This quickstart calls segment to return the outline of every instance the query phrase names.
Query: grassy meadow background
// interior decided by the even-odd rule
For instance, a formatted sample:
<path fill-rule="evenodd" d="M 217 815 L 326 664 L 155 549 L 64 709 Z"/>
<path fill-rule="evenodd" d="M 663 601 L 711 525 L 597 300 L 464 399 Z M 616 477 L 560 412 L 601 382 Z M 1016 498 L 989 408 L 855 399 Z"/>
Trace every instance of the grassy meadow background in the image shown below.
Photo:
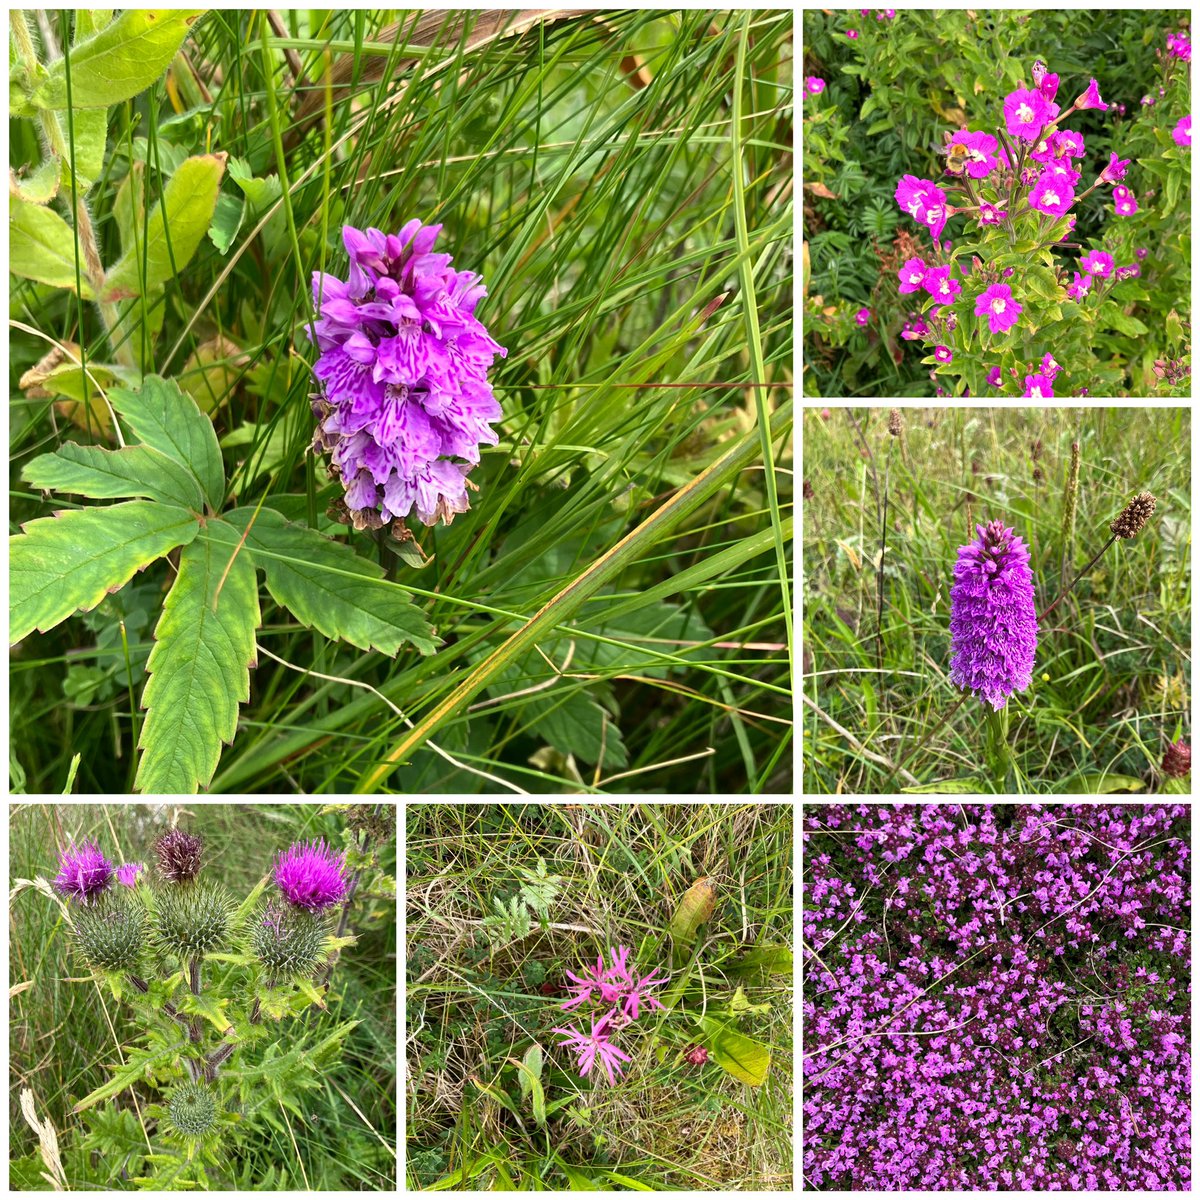
<path fill-rule="evenodd" d="M 793 946 L 793 816 L 791 804 L 638 804 L 488 805 L 411 804 L 407 809 L 406 1162 L 409 1187 L 484 1190 L 790 1190 L 792 1186 L 792 971 L 734 975 L 750 947 Z M 624 942 L 641 968 L 670 967 L 672 945 L 667 926 L 682 896 L 702 876 L 717 886 L 715 910 L 698 937 L 703 947 L 691 975 L 703 991 L 686 993 L 687 1011 L 724 1014 L 740 982 L 749 1003 L 763 1007 L 735 1019 L 738 1031 L 771 1047 L 771 1067 L 761 1087 L 737 1082 L 711 1059 L 701 1067 L 679 1062 L 682 1050 L 705 1039 L 683 1013 L 645 1015 L 618 1044 L 634 1057 L 616 1086 L 580 1079 L 552 1026 L 584 1023 L 577 1010 L 560 1012 L 565 974 Z M 497 900 L 510 905 L 541 858 L 546 875 L 560 878 L 546 921 L 520 937 L 495 927 Z M 547 1125 L 537 1128 L 511 1065 L 535 1039 L 543 1046 Z M 483 1089 L 510 1094 L 514 1113 Z M 664 1040 L 661 1059 L 652 1050 L 656 1029 Z M 671 980 L 689 960 L 685 951 Z"/>
<path fill-rule="evenodd" d="M 163 182 L 188 154 L 229 155 L 212 232 L 154 304 L 128 304 L 114 339 L 139 368 L 175 378 L 212 417 L 224 451 L 229 504 L 269 503 L 391 567 L 445 643 L 428 658 L 406 649 L 394 660 L 309 633 L 264 594 L 258 660 L 233 746 L 225 750 L 210 789 L 218 793 L 339 794 L 360 785 L 396 792 L 612 792 L 788 793 L 792 790 L 790 429 L 792 364 L 792 13 L 772 10 L 547 12 L 215 9 L 198 21 L 163 81 L 111 111 L 104 171 L 87 197 L 106 263 L 116 259 L 122 222 L 145 221 Z M 500 442 L 473 473 L 472 509 L 444 528 L 416 528 L 419 566 L 324 516 L 340 489 L 308 449 L 313 435 L 310 275 L 318 269 L 345 276 L 342 223 L 394 232 L 412 217 L 445 225 L 437 246 L 489 287 L 478 314 L 509 353 L 492 374 L 501 405 Z M 133 788 L 146 660 L 173 567 L 160 561 L 90 612 L 19 644 L 11 668 L 13 790 L 121 795 Z M 10 295 L 11 528 L 64 507 L 20 481 L 22 466 L 69 441 L 111 445 L 103 405 L 66 407 L 19 382 L 55 342 L 77 342 L 92 364 L 115 356 L 95 312 L 69 292 L 15 279 Z M 559 603 L 481 695 L 463 693 L 463 681 L 559 595 Z M 34 121 L 12 122 L 11 165 L 29 172 L 42 155 Z M 32 36 L 70 46 L 71 13 L 50 12 Z M 419 748 L 376 775 L 414 724 L 428 719 Z M 128 213 L 130 172 L 149 203 Z"/>
<path fill-rule="evenodd" d="M 1038 613 L 1059 595 L 1063 578 L 1071 579 L 1109 539 L 1109 524 L 1136 493 L 1147 489 L 1157 497 L 1157 509 L 1146 528 L 1132 540 L 1117 542 L 1040 627 L 1033 687 L 1010 697 L 1010 733 L 1021 792 L 1159 791 L 1163 745 L 1181 736 L 1190 741 L 1191 513 L 1191 412 L 1178 408 L 903 409 L 904 435 L 898 441 L 887 433 L 888 409 L 804 409 L 803 624 L 803 790 L 808 794 L 957 790 L 988 791 L 981 772 L 985 721 L 981 702 L 971 698 L 937 729 L 961 693 L 950 682 L 949 596 L 958 547 L 974 537 L 975 524 L 1002 519 L 1029 545 Z M 1070 546 L 1063 537 L 1064 491 L 1073 440 L 1081 447 L 1076 533 Z M 879 571 L 882 532 L 886 531 L 886 551 Z"/>
<path fill-rule="evenodd" d="M 294 1031 L 318 1038 L 344 1021 L 359 1021 L 344 1043 L 342 1062 L 317 1073 L 317 1086 L 297 1096 L 303 1117 L 268 1103 L 238 1135 L 236 1154 L 229 1139 L 220 1185 L 231 1190 L 337 1190 L 394 1191 L 396 1180 L 396 900 L 369 895 L 363 886 L 351 907 L 347 932 L 357 935 L 357 944 L 343 950 L 332 975 L 327 1011 L 308 1010 L 293 1022 Z M 98 986 L 71 944 L 71 936 L 54 901 L 29 887 L 11 899 L 9 910 L 10 1188 L 47 1190 L 36 1139 L 17 1103 L 21 1089 L 32 1090 L 38 1118 L 56 1129 L 67 1181 L 72 1190 L 136 1190 L 129 1179 L 148 1169 L 145 1107 L 162 1095 L 149 1086 L 123 1090 L 113 1103 L 130 1116 L 125 1154 L 103 1161 L 81 1143 L 110 1109 L 106 1104 L 74 1116 L 72 1106 L 106 1081 L 137 1031 L 107 989 Z M 9 882 L 55 877 L 58 846 L 94 837 L 113 861 L 150 861 L 150 844 L 178 818 L 178 826 L 205 839 L 205 872 L 217 875 L 241 900 L 270 868 L 274 854 L 294 841 L 322 836 L 340 847 L 344 818 L 321 812 L 321 805 L 196 805 L 183 812 L 172 805 L 15 805 L 9 812 Z M 380 849 L 380 866 L 390 874 L 396 871 L 394 840 Z"/>

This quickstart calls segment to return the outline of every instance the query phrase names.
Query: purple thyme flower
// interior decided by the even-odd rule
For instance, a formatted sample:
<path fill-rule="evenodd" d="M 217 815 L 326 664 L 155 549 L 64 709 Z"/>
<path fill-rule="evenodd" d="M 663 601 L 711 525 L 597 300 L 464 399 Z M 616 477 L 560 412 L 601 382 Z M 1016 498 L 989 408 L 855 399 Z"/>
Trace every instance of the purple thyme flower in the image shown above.
<path fill-rule="evenodd" d="M 586 1077 L 598 1058 L 610 1084 L 615 1084 L 614 1069 L 619 1077 L 622 1072 L 620 1061 L 629 1062 L 632 1057 L 619 1049 L 608 1040 L 612 1017 L 607 1013 L 597 1021 L 593 1022 L 591 1034 L 585 1035 L 573 1028 L 561 1027 L 550 1030 L 565 1036 L 567 1041 L 559 1044 L 571 1048 L 577 1056 L 580 1077 Z"/>
<path fill-rule="evenodd" d="M 117 881 L 125 887 L 132 888 L 136 886 L 138 874 L 145 869 L 141 863 L 126 863 L 117 868 L 116 873 Z"/>
<path fill-rule="evenodd" d="M 295 843 L 276 857 L 275 882 L 288 901 L 295 906 L 311 910 L 322 910 L 343 901 L 347 893 L 348 881 L 345 874 L 345 854 L 337 854 L 322 839 L 306 843 Z"/>
<path fill-rule="evenodd" d="M 78 845 L 74 843 L 59 854 L 59 871 L 53 883 L 54 888 L 68 898 L 85 905 L 100 897 L 110 886 L 113 876 L 113 866 L 105 857 L 94 840 Z"/>
<path fill-rule="evenodd" d="M 347 281 L 317 271 L 313 276 L 314 305 L 320 314 L 307 331 L 320 352 L 313 372 L 324 388 L 313 404 L 318 421 L 313 450 L 330 452 L 331 471 L 343 482 L 345 505 L 356 528 L 378 528 L 413 512 L 426 526 L 449 521 L 468 508 L 467 475 L 480 460 L 480 444 L 496 445 L 499 437 L 489 424 L 502 415 L 486 375 L 496 355 L 507 355 L 473 313 L 486 291 L 475 273 L 453 271 L 449 255 L 432 253 L 441 225 L 424 226 L 414 218 L 396 235 L 344 226 L 343 238 L 350 260 Z"/>
<path fill-rule="evenodd" d="M 951 679 L 958 687 L 968 688 L 998 711 L 1005 706 L 1009 694 L 1030 687 L 1037 643 L 1037 623 L 1028 551 L 1021 538 L 999 521 L 977 526 L 978 538 L 959 549 L 951 598 L 951 626 L 953 649 Z"/>

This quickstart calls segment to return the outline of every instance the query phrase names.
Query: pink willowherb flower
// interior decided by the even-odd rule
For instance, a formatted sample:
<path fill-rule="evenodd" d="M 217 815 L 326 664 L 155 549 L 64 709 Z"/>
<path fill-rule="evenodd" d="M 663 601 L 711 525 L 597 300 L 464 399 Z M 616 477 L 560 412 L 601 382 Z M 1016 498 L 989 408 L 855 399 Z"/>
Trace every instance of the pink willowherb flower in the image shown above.
<path fill-rule="evenodd" d="M 1054 397 L 1053 386 L 1053 379 L 1042 373 L 1027 375 L 1025 380 L 1026 389 L 1022 397 L 1027 398 L 1045 399 Z"/>
<path fill-rule="evenodd" d="M 1176 144 L 1182 147 L 1189 148 L 1191 144 L 1190 125 L 1190 114 L 1181 118 L 1172 130 L 1172 137 Z"/>
<path fill-rule="evenodd" d="M 1054 178 L 1054 172 L 1047 170 L 1039 176 L 1028 197 L 1029 206 L 1038 211 L 1057 216 L 1066 215 L 1075 201 L 1075 194 L 1072 185 Z"/>
<path fill-rule="evenodd" d="M 1097 80 L 1092 78 L 1086 91 L 1075 100 L 1075 107 L 1080 110 L 1090 109 L 1107 110 L 1108 106 L 1100 97 Z"/>
<path fill-rule="evenodd" d="M 1116 214 L 1123 216 L 1134 215 L 1139 209 L 1134 192 L 1121 184 L 1113 187 L 1113 198 Z"/>
<path fill-rule="evenodd" d="M 976 298 L 975 315 L 987 315 L 990 330 L 993 334 L 1006 332 L 1015 325 L 1023 308 L 1013 297 L 1010 286 L 1006 284 L 993 284 Z"/>
<path fill-rule="evenodd" d="M 998 520 L 977 527 L 978 538 L 959 548 L 951 594 L 951 626 L 953 654 L 950 674 L 953 684 L 967 689 L 997 710 L 1004 707 L 1010 694 L 1030 687 L 1037 644 L 1037 622 L 1028 552 L 1020 537 Z"/>
<path fill-rule="evenodd" d="M 571 1027 L 557 1027 L 550 1031 L 563 1035 L 567 1040 L 560 1044 L 571 1049 L 577 1056 L 577 1064 L 581 1077 L 586 1077 L 598 1059 L 610 1085 L 624 1072 L 620 1062 L 631 1062 L 631 1057 L 612 1044 L 610 1038 L 612 1014 L 606 1014 L 593 1023 L 590 1035 L 586 1035 Z"/>
<path fill-rule="evenodd" d="M 1110 162 L 1101 170 L 1099 178 L 1102 183 L 1115 183 L 1122 180 L 1132 160 L 1120 160 L 1115 153 L 1110 152 Z"/>
<path fill-rule="evenodd" d="M 1102 251 L 1093 250 L 1080 259 L 1080 265 L 1087 273 L 1107 279 L 1113 271 L 1114 263 L 1112 256 Z"/>
<path fill-rule="evenodd" d="M 856 323 L 860 326 L 865 326 L 870 323 L 871 315 L 870 308 L 864 307 L 856 312 L 855 317 Z"/>
<path fill-rule="evenodd" d="M 277 856 L 274 876 L 276 884 L 288 902 L 297 907 L 315 911 L 328 908 L 343 901 L 348 892 L 348 880 L 345 873 L 345 855 L 335 853 L 322 839 L 306 843 L 295 843 Z"/>
<path fill-rule="evenodd" d="M 1007 131 L 1011 137 L 1019 137 L 1028 142 L 1034 142 L 1043 128 L 1053 120 L 1059 110 L 1057 105 L 1047 100 L 1040 90 L 1018 89 L 1006 96 L 1004 103 L 1004 113 Z"/>
<path fill-rule="evenodd" d="M 927 269 L 926 265 L 921 258 L 913 258 L 906 261 L 901 267 L 898 272 L 900 294 L 910 294 L 921 290 Z"/>

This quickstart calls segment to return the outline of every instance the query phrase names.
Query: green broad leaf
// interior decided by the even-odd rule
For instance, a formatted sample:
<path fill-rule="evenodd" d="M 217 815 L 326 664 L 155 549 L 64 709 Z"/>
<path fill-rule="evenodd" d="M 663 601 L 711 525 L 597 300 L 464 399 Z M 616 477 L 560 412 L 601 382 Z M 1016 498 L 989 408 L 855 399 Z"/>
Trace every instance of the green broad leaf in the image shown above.
<path fill-rule="evenodd" d="M 144 189 L 145 163 L 136 160 L 131 163 L 128 171 L 118 187 L 113 203 L 113 213 L 118 229 L 122 254 L 138 256 L 138 247 L 142 236 L 141 231 L 145 226 Z"/>
<path fill-rule="evenodd" d="M 698 1021 L 705 1034 L 705 1044 L 713 1058 L 724 1070 L 740 1082 L 752 1087 L 761 1086 L 766 1079 L 770 1068 L 771 1054 L 769 1047 L 708 1016 L 700 1016 Z"/>
<path fill-rule="evenodd" d="M 771 945 L 752 948 L 736 963 L 723 969 L 730 978 L 741 978 L 752 975 L 767 974 L 782 974 L 791 975 L 793 971 L 793 954 L 791 948 L 783 945 Z"/>
<path fill-rule="evenodd" d="M 1183 172 L 1176 170 L 1172 170 L 1166 175 L 1164 205 L 1160 215 L 1165 217 L 1174 211 L 1178 203 L 1183 180 Z"/>
<path fill-rule="evenodd" d="M 28 175 L 20 176 L 13 172 L 10 177 L 15 197 L 26 203 L 42 206 L 47 205 L 58 193 L 61 181 L 62 163 L 58 156 L 50 156 Z"/>
<path fill-rule="evenodd" d="M 273 509 L 241 508 L 227 514 L 228 522 L 240 531 L 247 530 L 246 543 L 258 567 L 263 570 L 271 597 L 304 624 L 328 637 L 345 641 L 364 651 L 376 650 L 392 656 L 407 642 L 424 654 L 432 653 L 438 644 L 420 609 L 413 604 L 410 593 L 383 578 L 382 568 L 359 556 L 346 544 L 334 541 L 305 526 L 289 522 Z"/>
<path fill-rule="evenodd" d="M 1101 318 L 1103 324 L 1131 337 L 1141 337 L 1149 333 L 1147 326 L 1137 319 L 1126 314 L 1115 307 L 1106 308 Z"/>
<path fill-rule="evenodd" d="M 70 54 L 71 105 L 75 108 L 105 108 L 132 98 L 155 82 L 165 71 L 204 10 L 135 10 L 124 10 L 117 19 L 78 43 Z M 58 110 L 67 109 L 67 62 L 62 57 L 48 67 L 46 78 L 34 93 L 34 102 L 38 107 Z"/>
<path fill-rule="evenodd" d="M 184 991 L 175 1003 L 182 1014 L 202 1017 L 211 1023 L 216 1029 L 218 1033 L 223 1035 L 231 1026 L 231 1022 L 225 1015 L 223 1009 L 229 1003 L 228 999 L 219 999 L 210 993 L 195 995 L 190 991 Z"/>
<path fill-rule="evenodd" d="M 1078 773 L 1066 780 L 1059 790 L 1064 794 L 1108 794 L 1122 792 L 1138 792 L 1144 790 L 1146 785 L 1144 781 L 1135 777 L 1113 773 Z"/>
<path fill-rule="evenodd" d="M 109 399 L 118 413 L 141 442 L 168 456 L 194 476 L 213 511 L 219 511 L 224 497 L 224 470 L 220 448 L 211 420 L 201 412 L 192 398 L 183 391 L 175 381 L 152 375 L 145 378 L 140 391 L 117 387 L 110 392 Z"/>
<path fill-rule="evenodd" d="M 155 634 L 156 642 L 147 663 L 148 678 L 141 704 L 147 711 L 138 745 L 142 752 L 134 789 L 151 794 L 191 794 L 208 785 L 219 761 L 222 743 L 231 743 L 237 729 L 238 705 L 249 700 L 249 668 L 256 663 L 255 633 L 260 622 L 257 580 L 249 555 L 236 550 L 237 534 L 218 520 L 210 520 L 206 535 L 190 543 L 181 556 L 177 577 L 166 600 Z"/>
<path fill-rule="evenodd" d="M 62 217 L 48 207 L 37 204 L 28 203 L 16 196 L 11 196 L 9 208 L 9 269 L 12 274 L 76 292 L 75 233 Z M 78 294 L 85 300 L 94 299 L 80 250 Z"/>
<path fill-rule="evenodd" d="M 102 174 L 108 131 L 108 113 L 106 109 L 81 109 L 75 108 L 69 124 L 66 112 L 53 114 L 52 119 L 58 123 L 60 141 L 63 148 L 62 165 L 66 168 L 80 193 L 85 193 Z"/>
<path fill-rule="evenodd" d="M 730 1016 L 737 1017 L 745 1013 L 768 1012 L 772 1009 L 769 1002 L 755 1004 L 746 997 L 743 986 L 738 985 L 733 996 L 730 1000 L 728 1010 Z"/>
<path fill-rule="evenodd" d="M 207 232 L 215 210 L 226 159 L 225 153 L 190 157 L 174 172 L 166 185 L 162 198 L 147 217 L 145 244 L 138 249 L 128 250 L 106 276 L 103 298 L 109 301 L 128 299 L 143 295 L 166 283 L 191 259 Z"/>
<path fill-rule="evenodd" d="M 71 1109 L 75 1113 L 80 1113 L 107 1099 L 116 1095 L 132 1084 L 148 1077 L 152 1069 L 171 1059 L 179 1049 L 186 1045 L 186 1039 L 182 1039 L 154 1052 L 141 1050 L 130 1053 L 127 1063 L 105 1083 L 89 1094 Z"/>
<path fill-rule="evenodd" d="M 138 445 L 115 450 L 66 442 L 55 452 L 38 456 L 25 466 L 21 476 L 33 487 L 102 499 L 138 497 L 162 501 L 198 513 L 203 510 L 203 499 L 198 482 L 190 472 L 166 455 L 148 446 Z"/>
<path fill-rule="evenodd" d="M 26 523 L 23 533 L 9 538 L 10 643 L 15 644 L 35 629 L 46 632 L 76 611 L 93 609 L 107 593 L 121 588 L 134 573 L 178 546 L 191 543 L 200 526 L 194 514 L 176 506 L 141 500 L 121 504 L 66 512 Z"/>
<path fill-rule="evenodd" d="M 544 1126 L 547 1118 L 545 1092 L 539 1076 L 524 1062 L 511 1061 L 518 1067 L 519 1076 L 521 1081 L 523 1099 L 527 1094 L 530 1099 L 535 1121 L 539 1128 Z"/>
<path fill-rule="evenodd" d="M 987 791 L 979 779 L 972 778 L 949 780 L 902 788 L 901 792 L 913 794 L 981 794 Z"/>
<path fill-rule="evenodd" d="M 219 195 L 208 234 L 210 239 L 219 252 L 223 255 L 227 253 L 242 223 L 245 210 L 245 201 L 238 197 L 225 192 Z"/>
<path fill-rule="evenodd" d="M 321 1009 L 327 1009 L 325 994 L 316 987 L 310 979 L 301 977 L 294 981 L 299 993 L 307 1003 Z"/>

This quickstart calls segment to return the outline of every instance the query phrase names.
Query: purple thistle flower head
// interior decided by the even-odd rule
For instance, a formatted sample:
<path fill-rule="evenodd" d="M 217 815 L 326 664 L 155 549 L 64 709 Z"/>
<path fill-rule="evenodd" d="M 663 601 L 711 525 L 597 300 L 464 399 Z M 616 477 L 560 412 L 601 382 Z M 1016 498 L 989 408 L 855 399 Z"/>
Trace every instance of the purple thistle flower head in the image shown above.
<path fill-rule="evenodd" d="M 159 873 L 166 882 L 185 882 L 195 879 L 200 872 L 203 846 L 202 838 L 179 829 L 172 829 L 159 836 L 152 845 L 158 861 Z"/>
<path fill-rule="evenodd" d="M 116 869 L 116 878 L 119 883 L 128 888 L 136 887 L 138 874 L 145 869 L 141 863 L 126 863 Z"/>
<path fill-rule="evenodd" d="M 78 845 L 73 843 L 59 855 L 59 871 L 53 883 L 54 888 L 67 898 L 86 905 L 98 899 L 110 886 L 114 873 L 112 864 L 106 859 L 94 840 Z"/>
<path fill-rule="evenodd" d="M 343 901 L 347 896 L 348 882 L 345 872 L 345 855 L 336 853 L 321 839 L 306 843 L 295 843 L 276 857 L 275 882 L 286 899 L 294 906 L 314 911 L 328 908 Z"/>
<path fill-rule="evenodd" d="M 313 297 L 318 316 L 307 331 L 320 353 L 313 371 L 323 388 L 313 405 L 318 421 L 313 450 L 330 452 L 331 471 L 343 482 L 345 506 L 356 528 L 378 528 L 414 513 L 423 524 L 447 523 L 468 508 L 467 475 L 480 460 L 480 446 L 499 442 L 490 423 L 502 415 L 486 375 L 496 356 L 507 354 L 473 313 L 486 291 L 475 273 L 454 271 L 449 255 L 432 253 L 441 225 L 426 226 L 414 218 L 395 235 L 345 226 L 342 235 L 350 261 L 347 281 L 314 272 Z"/>
<path fill-rule="evenodd" d="M 1008 695 L 1030 687 L 1037 643 L 1037 622 L 1028 551 L 1019 536 L 996 520 L 985 526 L 977 525 L 977 539 L 959 548 L 951 593 L 952 683 L 968 689 L 998 710 L 1005 706 Z"/>

